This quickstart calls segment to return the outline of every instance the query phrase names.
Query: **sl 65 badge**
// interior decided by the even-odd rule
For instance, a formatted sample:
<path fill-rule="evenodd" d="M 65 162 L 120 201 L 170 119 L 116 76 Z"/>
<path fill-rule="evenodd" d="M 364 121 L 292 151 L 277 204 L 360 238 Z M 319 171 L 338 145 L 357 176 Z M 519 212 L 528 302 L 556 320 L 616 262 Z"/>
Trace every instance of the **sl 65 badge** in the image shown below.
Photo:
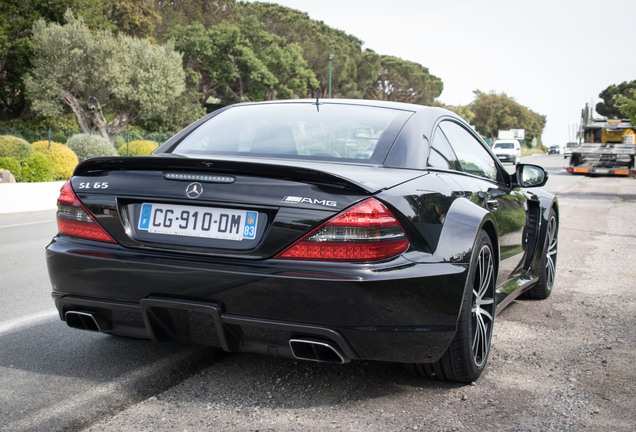
<path fill-rule="evenodd" d="M 78 186 L 78 189 L 107 189 L 109 186 L 108 182 L 80 182 Z"/>
<path fill-rule="evenodd" d="M 282 200 L 282 202 L 292 204 L 298 204 L 305 203 L 333 207 L 337 207 L 337 202 L 329 200 L 321 200 L 313 198 L 306 197 L 290 196 L 285 196 Z"/>

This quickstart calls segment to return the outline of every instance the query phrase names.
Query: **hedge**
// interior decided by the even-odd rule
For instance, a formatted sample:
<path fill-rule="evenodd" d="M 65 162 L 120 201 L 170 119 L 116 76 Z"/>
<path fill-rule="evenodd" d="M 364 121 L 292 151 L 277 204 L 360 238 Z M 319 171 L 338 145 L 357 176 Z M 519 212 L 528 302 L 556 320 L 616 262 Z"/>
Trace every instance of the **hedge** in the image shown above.
<path fill-rule="evenodd" d="M 55 165 L 53 161 L 43 154 L 39 153 L 35 153 L 21 162 L 21 181 L 28 182 L 49 182 L 55 180 Z"/>
<path fill-rule="evenodd" d="M 30 144 L 25 140 L 21 138 L 13 136 L 3 135 L 5 136 L 0 136 L 0 157 L 11 157 L 21 161 L 31 156 L 34 152 L 34 151 Z"/>
<path fill-rule="evenodd" d="M 121 156 L 130 156 L 147 155 L 151 154 L 154 150 L 158 148 L 158 144 L 154 141 L 142 140 L 136 140 L 129 143 L 128 145 L 124 144 L 119 148 L 118 153 Z"/>
<path fill-rule="evenodd" d="M 57 180 L 64 180 L 69 179 L 78 163 L 78 158 L 74 151 L 67 146 L 60 143 L 51 141 L 49 146 L 49 141 L 38 141 L 31 144 L 36 153 L 42 153 L 51 159 L 55 165 L 55 176 Z"/>
<path fill-rule="evenodd" d="M 102 137 L 97 135 L 83 134 L 77 134 L 68 139 L 66 144 L 70 149 L 74 151 L 80 161 L 93 157 L 104 156 L 115 156 L 117 153 L 115 149 L 108 139 Z"/>

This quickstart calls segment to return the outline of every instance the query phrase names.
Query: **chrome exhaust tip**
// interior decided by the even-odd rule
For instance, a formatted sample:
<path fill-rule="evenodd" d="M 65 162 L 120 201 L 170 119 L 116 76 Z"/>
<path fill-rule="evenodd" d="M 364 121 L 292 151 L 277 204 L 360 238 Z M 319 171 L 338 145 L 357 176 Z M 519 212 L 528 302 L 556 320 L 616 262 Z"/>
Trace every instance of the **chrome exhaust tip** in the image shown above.
<path fill-rule="evenodd" d="M 295 359 L 340 364 L 347 363 L 350 361 L 338 348 L 330 343 L 322 341 L 307 339 L 290 339 L 289 344 L 292 354 Z"/>
<path fill-rule="evenodd" d="M 89 312 L 75 311 L 67 311 L 65 314 L 65 320 L 68 326 L 74 328 L 91 331 L 102 332 L 110 329 L 110 326 L 104 318 L 97 314 Z"/>

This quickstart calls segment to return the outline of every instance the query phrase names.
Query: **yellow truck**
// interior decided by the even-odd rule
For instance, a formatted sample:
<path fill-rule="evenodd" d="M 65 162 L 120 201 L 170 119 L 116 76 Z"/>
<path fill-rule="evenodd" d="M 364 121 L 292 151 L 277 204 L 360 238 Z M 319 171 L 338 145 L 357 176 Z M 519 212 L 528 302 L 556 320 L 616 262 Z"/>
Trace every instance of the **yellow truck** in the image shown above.
<path fill-rule="evenodd" d="M 587 106 L 582 113 L 581 126 L 578 134 L 579 142 L 577 146 L 573 148 L 567 171 L 574 174 L 621 175 L 636 175 L 634 163 L 636 152 L 636 126 L 632 125 L 628 119 L 593 119 Z"/>

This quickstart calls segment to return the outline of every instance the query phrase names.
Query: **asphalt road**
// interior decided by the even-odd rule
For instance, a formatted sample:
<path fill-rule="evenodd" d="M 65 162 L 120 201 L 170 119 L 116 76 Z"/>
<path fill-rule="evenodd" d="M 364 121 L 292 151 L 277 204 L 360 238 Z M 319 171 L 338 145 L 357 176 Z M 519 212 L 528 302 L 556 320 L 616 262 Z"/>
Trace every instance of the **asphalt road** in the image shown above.
<path fill-rule="evenodd" d="M 56 231 L 54 211 L 13 214 L 0 214 L 0 294 L 0 389 L 0 431 L 70 431 L 81 430 L 101 420 L 107 419 L 126 408 L 160 393 L 204 370 L 215 362 L 214 351 L 203 347 L 171 344 L 155 344 L 151 342 L 113 337 L 70 329 L 58 318 L 50 296 L 50 287 L 44 259 L 44 248 Z M 550 177 L 545 189 L 557 193 L 565 193 L 586 177 L 572 177 L 562 170 L 565 163 L 563 157 L 542 155 L 526 158 L 523 162 L 540 164 L 548 170 Z M 247 361 L 248 367 L 258 369 L 258 362 L 252 361 L 253 356 L 230 356 L 225 362 L 235 362 L 238 368 Z M 258 370 L 245 370 L 247 376 Z"/>
<path fill-rule="evenodd" d="M 214 361 L 213 351 L 204 347 L 163 344 L 113 337 L 70 329 L 59 319 L 50 295 L 51 289 L 46 268 L 44 249 L 57 230 L 54 211 L 0 215 L 0 348 L 0 431 L 46 431 L 79 430 L 100 418 L 111 415 L 128 406 L 167 389 Z"/>
<path fill-rule="evenodd" d="M 585 176 L 575 176 L 568 173 L 565 168 L 569 162 L 560 155 L 551 155 L 543 154 L 524 158 L 521 163 L 530 163 L 539 165 L 543 167 L 547 170 L 549 178 L 547 183 L 544 187 L 545 190 L 558 195 L 572 188 L 586 178 Z M 512 167 L 512 165 L 506 165 L 506 168 Z"/>

